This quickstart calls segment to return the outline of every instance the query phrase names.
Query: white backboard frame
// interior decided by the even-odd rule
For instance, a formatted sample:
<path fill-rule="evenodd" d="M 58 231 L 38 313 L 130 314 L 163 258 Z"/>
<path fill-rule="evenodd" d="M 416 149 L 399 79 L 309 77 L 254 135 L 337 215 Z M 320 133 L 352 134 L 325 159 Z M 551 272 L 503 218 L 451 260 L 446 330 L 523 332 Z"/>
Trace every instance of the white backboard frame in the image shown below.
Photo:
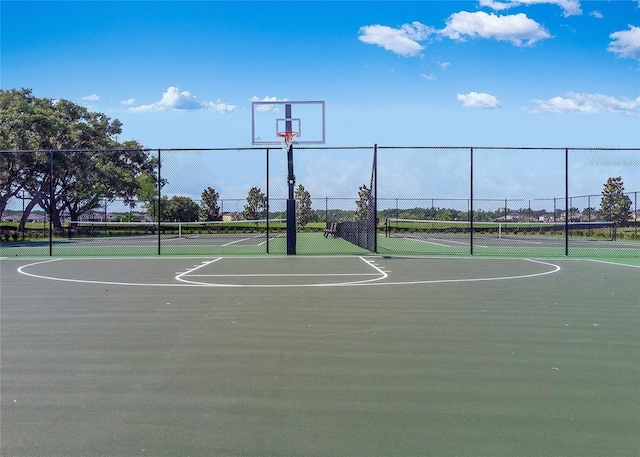
<path fill-rule="evenodd" d="M 298 133 L 292 144 L 304 145 L 309 144 L 326 144 L 326 101 L 298 101 L 281 100 L 277 101 L 252 101 L 252 132 L 252 145 L 282 145 L 283 139 L 276 134 L 285 130 L 286 121 L 291 121 L 291 130 Z M 285 105 L 291 105 L 291 118 L 285 118 Z"/>

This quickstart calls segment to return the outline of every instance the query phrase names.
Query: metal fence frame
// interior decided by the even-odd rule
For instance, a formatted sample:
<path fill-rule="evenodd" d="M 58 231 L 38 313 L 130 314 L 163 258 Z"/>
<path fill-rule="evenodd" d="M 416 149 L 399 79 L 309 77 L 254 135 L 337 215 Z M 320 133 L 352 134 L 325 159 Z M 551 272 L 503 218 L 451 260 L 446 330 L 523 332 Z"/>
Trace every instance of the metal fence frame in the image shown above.
<path fill-rule="evenodd" d="M 324 146 L 296 146 L 296 150 L 310 150 L 327 151 L 331 150 L 348 151 L 371 151 L 375 156 L 376 151 L 387 151 L 419 150 L 427 152 L 432 151 L 454 151 L 460 153 L 468 153 L 468 175 L 469 185 L 467 203 L 469 215 L 469 255 L 478 255 L 474 250 L 474 228 L 477 203 L 483 199 L 475 195 L 474 170 L 474 160 L 480 152 L 491 151 L 511 152 L 516 151 L 550 151 L 564 156 L 564 195 L 553 195 L 555 215 L 555 199 L 562 201 L 564 214 L 569 216 L 573 198 L 586 198 L 597 197 L 596 194 L 570 196 L 570 157 L 574 152 L 583 151 L 603 154 L 618 152 L 640 153 L 640 148 L 581 148 L 521 147 L 465 147 L 461 146 L 451 147 L 427 146 L 387 146 L 373 145 L 371 146 L 334 147 Z M 248 148 L 174 148 L 144 149 L 148 154 L 156 153 L 157 163 L 157 179 L 160 184 L 163 178 L 163 156 L 176 151 L 183 152 L 249 151 L 264 152 L 265 164 L 267 238 L 265 253 L 270 253 L 269 234 L 270 203 L 280 199 L 270 197 L 269 180 L 269 153 L 279 148 L 259 147 Z M 121 150 L 84 150 L 75 150 L 0 151 L 0 153 L 47 153 L 49 158 L 49 208 L 54 206 L 54 157 L 58 154 L 81 152 L 90 152 L 98 154 L 102 152 L 117 152 Z M 50 212 L 47 216 L 49 225 L 48 232 L 49 255 L 54 256 L 54 231 Z M 564 255 L 570 256 L 569 229 L 570 217 L 564 217 L 565 230 Z M 157 217 L 157 255 L 162 255 L 162 219 Z M 638 190 L 627 192 L 634 195 L 634 214 L 638 215 Z M 394 200 L 393 196 L 378 195 L 375 202 Z M 158 202 L 162 201 L 163 194 L 162 185 L 157 185 Z M 369 243 L 368 246 L 375 246 L 367 250 L 378 253 L 377 243 Z M 523 199 L 506 197 L 505 202 L 505 212 L 508 206 L 508 200 L 519 201 Z M 378 178 L 376 161 L 374 160 L 374 175 Z M 239 198 L 223 198 L 222 201 L 242 200 Z M 640 175 L 640 158 L 634 158 L 638 164 L 637 168 Z M 316 197 L 324 200 L 327 206 L 329 197 Z M 329 223 L 328 208 L 324 222 Z M 3 235 L 3 243 L 12 241 Z M 640 256 L 639 251 L 634 250 L 633 257 Z M 380 210 L 380 205 L 376 205 L 376 214 Z M 635 220 L 634 225 L 638 228 L 638 220 Z M 396 198 L 396 207 L 398 201 L 403 198 Z M 331 197 L 332 201 L 340 197 Z M 420 200 L 419 196 L 412 200 Z M 441 200 L 456 200 L 444 198 Z M 23 190 L 23 203 L 25 198 Z M 464 201 L 464 197 L 458 200 Z"/>

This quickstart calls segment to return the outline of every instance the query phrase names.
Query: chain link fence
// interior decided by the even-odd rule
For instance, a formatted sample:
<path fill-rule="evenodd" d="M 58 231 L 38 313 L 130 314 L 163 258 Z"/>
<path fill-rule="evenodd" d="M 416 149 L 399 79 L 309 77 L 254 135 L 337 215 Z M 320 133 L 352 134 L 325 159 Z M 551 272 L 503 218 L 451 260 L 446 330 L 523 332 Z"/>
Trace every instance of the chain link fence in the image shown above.
<path fill-rule="evenodd" d="M 640 149 L 411 147 L 368 146 L 364 147 L 295 147 L 296 253 L 305 255 L 330 254 L 439 255 L 640 257 Z M 287 154 L 280 148 L 213 149 L 0 151 L 1 166 L 0 209 L 0 256 L 229 255 L 287 254 Z"/>

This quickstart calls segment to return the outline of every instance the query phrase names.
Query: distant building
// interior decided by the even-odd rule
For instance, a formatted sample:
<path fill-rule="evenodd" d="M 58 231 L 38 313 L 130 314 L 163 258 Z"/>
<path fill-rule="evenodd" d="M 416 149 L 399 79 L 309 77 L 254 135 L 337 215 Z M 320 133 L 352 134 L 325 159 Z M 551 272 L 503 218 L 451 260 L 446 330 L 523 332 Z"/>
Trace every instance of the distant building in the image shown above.
<path fill-rule="evenodd" d="M 222 221 L 225 222 L 237 221 L 238 219 L 238 213 L 228 213 L 222 215 Z"/>

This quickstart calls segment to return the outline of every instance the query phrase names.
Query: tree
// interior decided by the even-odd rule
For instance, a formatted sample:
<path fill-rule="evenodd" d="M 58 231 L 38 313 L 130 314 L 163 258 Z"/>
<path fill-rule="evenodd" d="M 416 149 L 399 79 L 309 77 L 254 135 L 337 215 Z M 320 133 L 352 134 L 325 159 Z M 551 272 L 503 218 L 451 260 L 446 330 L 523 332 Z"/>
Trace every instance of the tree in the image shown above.
<path fill-rule="evenodd" d="M 266 196 L 261 192 L 260 188 L 256 187 L 252 187 L 249 191 L 247 198 L 247 202 L 244 208 L 242 215 L 243 219 L 248 220 L 256 220 L 261 219 L 264 214 L 266 207 Z"/>
<path fill-rule="evenodd" d="M 596 209 L 593 207 L 586 207 L 582 213 L 583 217 L 583 219 L 587 221 L 591 221 L 595 216 L 597 213 Z"/>
<path fill-rule="evenodd" d="M 144 173 L 137 177 L 138 184 L 136 192 L 136 197 L 143 205 L 147 214 L 152 220 L 157 221 L 158 219 L 158 195 L 157 180 L 155 175 L 150 173 Z"/>
<path fill-rule="evenodd" d="M 191 198 L 182 196 L 173 196 L 166 202 L 166 216 L 169 221 L 177 221 L 188 222 L 197 221 L 200 207 Z"/>
<path fill-rule="evenodd" d="M 219 195 L 213 188 L 208 187 L 201 193 L 201 201 L 199 215 L 199 221 L 214 221 L 219 219 L 220 213 L 220 206 L 218 205 Z"/>
<path fill-rule="evenodd" d="M 360 186 L 358 194 L 359 198 L 356 202 L 357 208 L 355 216 L 355 220 L 362 220 L 366 219 L 371 190 L 364 184 Z"/>
<path fill-rule="evenodd" d="M 436 220 L 445 221 L 450 221 L 454 220 L 454 217 L 451 209 L 442 209 L 437 213 L 436 218 Z"/>
<path fill-rule="evenodd" d="M 569 221 L 575 222 L 580 220 L 581 214 L 579 208 L 575 207 L 571 207 L 569 210 Z"/>
<path fill-rule="evenodd" d="M 27 168 L 22 164 L 23 154 L 16 152 L 3 152 L 0 156 L 0 214 L 2 214 L 7 204 L 11 198 L 17 195 L 22 189 L 22 183 L 24 180 L 24 173 Z"/>
<path fill-rule="evenodd" d="M 626 223 L 631 218 L 631 200 L 628 196 L 624 194 L 624 185 L 621 177 L 610 177 L 604 185 L 601 201 L 601 208 L 599 216 L 600 220 L 607 220 L 614 223 L 614 239 L 616 232 L 616 228 Z"/>
<path fill-rule="evenodd" d="M 296 190 L 294 195 L 297 203 L 296 213 L 297 221 L 298 225 L 304 226 L 311 222 L 315 220 L 315 215 L 314 211 L 311 207 L 312 203 L 310 193 L 300 184 Z"/>
<path fill-rule="evenodd" d="M 122 124 L 118 119 L 113 120 L 101 113 L 95 113 L 66 100 L 55 100 L 34 97 L 30 89 L 0 90 L 0 148 L 18 151 L 1 153 L 0 215 L 10 197 L 25 191 L 31 199 L 25 208 L 22 225 L 35 206 L 40 206 L 50 214 L 54 227 L 61 227 L 60 214 L 66 210 L 74 220 L 87 211 L 95 209 L 102 201 L 120 198 L 131 204 L 137 188 L 137 176 L 142 172 L 154 170 L 155 162 L 137 141 L 119 143 L 118 136 L 122 131 Z M 102 149 L 98 154 L 87 149 Z M 68 149 L 65 153 L 51 150 Z M 52 187 L 54 195 L 49 195 Z"/>

